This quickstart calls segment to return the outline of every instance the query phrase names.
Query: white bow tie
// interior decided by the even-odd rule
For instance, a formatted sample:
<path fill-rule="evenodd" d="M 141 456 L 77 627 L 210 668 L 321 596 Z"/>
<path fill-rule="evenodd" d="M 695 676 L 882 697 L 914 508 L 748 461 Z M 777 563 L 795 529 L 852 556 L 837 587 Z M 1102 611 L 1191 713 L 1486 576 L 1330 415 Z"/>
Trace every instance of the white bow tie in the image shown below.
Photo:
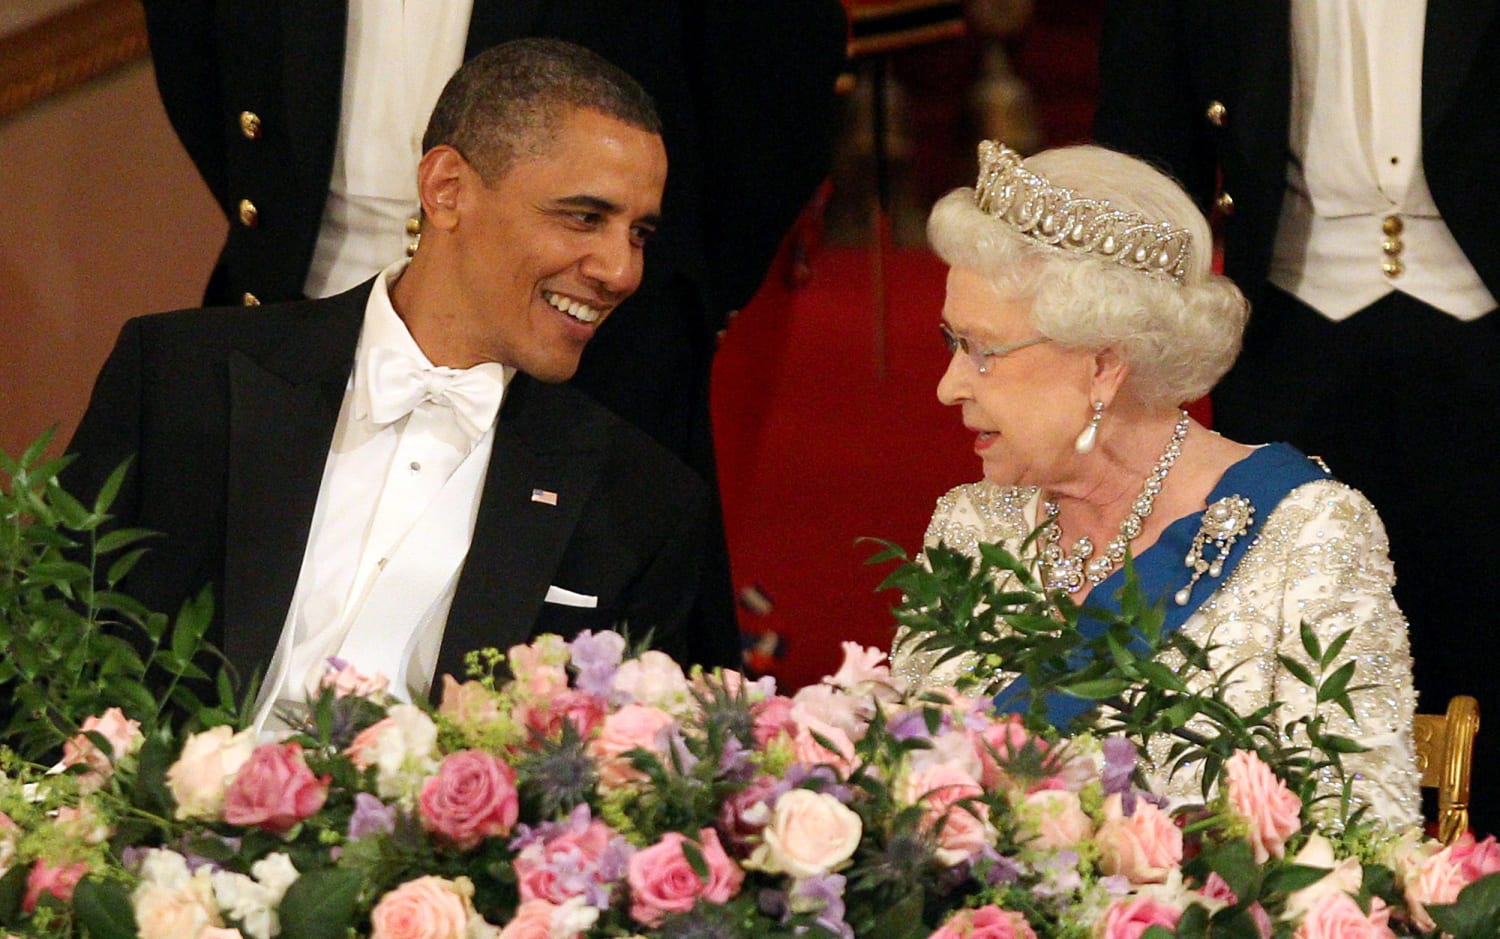
<path fill-rule="evenodd" d="M 376 424 L 385 425 L 405 417 L 426 401 L 452 408 L 459 425 L 472 441 L 481 437 L 493 423 L 504 395 L 505 383 L 488 369 L 473 368 L 464 370 L 426 365 L 402 353 L 377 347 L 369 354 L 366 384 L 370 419 Z"/>

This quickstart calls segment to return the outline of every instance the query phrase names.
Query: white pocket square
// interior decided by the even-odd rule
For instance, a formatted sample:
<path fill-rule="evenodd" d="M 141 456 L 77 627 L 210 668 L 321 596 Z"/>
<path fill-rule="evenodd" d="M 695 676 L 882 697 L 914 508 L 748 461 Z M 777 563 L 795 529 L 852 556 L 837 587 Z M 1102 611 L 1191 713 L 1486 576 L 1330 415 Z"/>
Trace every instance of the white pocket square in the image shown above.
<path fill-rule="evenodd" d="M 582 608 L 597 608 L 598 600 L 597 596 L 574 592 L 551 584 L 545 597 L 545 602 L 561 605 Z"/>

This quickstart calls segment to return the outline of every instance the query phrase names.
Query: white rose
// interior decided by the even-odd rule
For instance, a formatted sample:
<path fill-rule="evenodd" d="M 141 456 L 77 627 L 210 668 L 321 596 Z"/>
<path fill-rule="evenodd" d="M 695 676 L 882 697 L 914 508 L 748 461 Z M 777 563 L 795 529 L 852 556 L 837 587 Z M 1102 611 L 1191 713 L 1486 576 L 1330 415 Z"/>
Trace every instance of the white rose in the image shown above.
<path fill-rule="evenodd" d="M 167 784 L 177 803 L 175 815 L 178 820 L 194 819 L 219 820 L 223 812 L 225 791 L 236 773 L 248 761 L 256 746 L 256 735 L 249 730 L 236 734 L 231 727 L 222 725 L 191 736 L 186 742 L 178 759 L 167 771 Z"/>
<path fill-rule="evenodd" d="M 785 873 L 799 879 L 822 875 L 840 868 L 851 858 L 859 843 L 862 833 L 862 823 L 859 816 L 833 796 L 804 789 L 793 789 L 780 797 L 774 807 L 770 824 L 763 831 L 763 840 L 746 865 L 775 873 Z"/>
<path fill-rule="evenodd" d="M 141 867 L 142 882 L 133 891 L 131 898 L 140 939 L 177 939 L 184 936 L 196 936 L 206 928 L 223 926 L 206 867 L 197 874 L 189 874 L 184 857 L 173 852 L 164 850 L 152 850 L 147 856 Z"/>

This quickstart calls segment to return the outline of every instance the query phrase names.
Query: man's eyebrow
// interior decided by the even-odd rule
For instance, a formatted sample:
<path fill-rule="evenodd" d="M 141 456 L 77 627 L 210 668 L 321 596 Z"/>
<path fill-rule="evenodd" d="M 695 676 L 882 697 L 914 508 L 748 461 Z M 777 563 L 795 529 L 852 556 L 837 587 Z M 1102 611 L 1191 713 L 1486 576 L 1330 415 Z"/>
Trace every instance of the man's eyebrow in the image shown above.
<path fill-rule="evenodd" d="M 555 200 L 555 205 L 561 208 L 580 209 L 586 209 L 608 215 L 620 213 L 621 208 L 618 204 L 602 197 L 585 194 L 561 197 Z M 661 217 L 659 213 L 651 213 L 643 216 L 635 221 L 639 223 L 655 227 L 660 225 Z"/>

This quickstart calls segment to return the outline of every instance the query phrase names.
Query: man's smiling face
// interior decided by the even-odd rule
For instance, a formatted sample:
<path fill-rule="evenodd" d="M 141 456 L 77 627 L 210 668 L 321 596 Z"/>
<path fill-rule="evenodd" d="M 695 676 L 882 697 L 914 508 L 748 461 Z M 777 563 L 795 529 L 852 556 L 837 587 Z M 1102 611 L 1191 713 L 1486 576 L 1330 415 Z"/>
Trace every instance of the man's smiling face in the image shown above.
<path fill-rule="evenodd" d="M 450 311 L 449 333 L 477 361 L 498 361 L 547 382 L 565 381 L 575 373 L 582 350 L 604 319 L 641 284 L 644 243 L 657 225 L 667 170 L 666 152 L 659 136 L 598 112 L 575 108 L 563 116 L 555 136 L 541 155 L 524 157 L 489 186 L 468 165 L 454 235 L 457 310 Z"/>

